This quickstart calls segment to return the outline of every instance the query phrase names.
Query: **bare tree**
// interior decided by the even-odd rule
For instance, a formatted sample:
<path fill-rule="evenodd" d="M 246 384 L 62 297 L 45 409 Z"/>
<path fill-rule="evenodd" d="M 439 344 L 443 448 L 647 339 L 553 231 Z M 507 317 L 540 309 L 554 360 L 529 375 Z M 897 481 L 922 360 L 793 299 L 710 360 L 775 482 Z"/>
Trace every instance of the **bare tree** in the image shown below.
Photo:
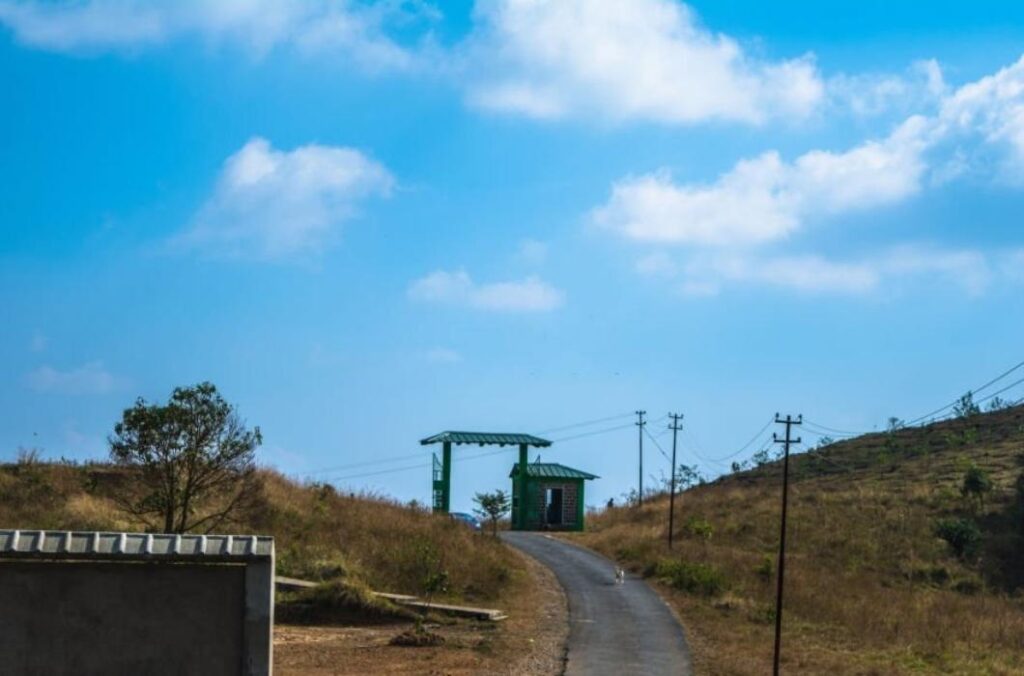
<path fill-rule="evenodd" d="M 142 490 L 125 492 L 117 497 L 122 509 L 144 521 L 151 529 L 169 533 L 181 533 L 201 529 L 208 533 L 227 520 L 251 499 L 258 489 L 255 474 L 255 449 L 263 442 L 259 428 L 247 429 L 232 406 L 222 398 L 213 384 L 206 382 L 194 386 L 175 388 L 167 405 L 149 404 L 140 397 L 131 408 L 125 410 L 109 441 L 111 458 L 115 463 L 135 470 L 141 480 Z"/>

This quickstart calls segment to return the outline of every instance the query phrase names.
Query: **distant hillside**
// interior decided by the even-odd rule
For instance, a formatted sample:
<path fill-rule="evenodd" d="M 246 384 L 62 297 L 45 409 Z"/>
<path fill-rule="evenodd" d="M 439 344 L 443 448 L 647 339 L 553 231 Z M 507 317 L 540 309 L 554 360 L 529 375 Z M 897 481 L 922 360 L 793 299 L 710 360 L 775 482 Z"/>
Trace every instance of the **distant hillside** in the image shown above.
<path fill-rule="evenodd" d="M 914 428 L 862 436 L 792 457 L 783 645 L 784 669 L 790 673 L 875 674 L 906 673 L 1020 674 L 1024 668 L 1024 484 L 1024 407 L 1020 407 Z M 773 462 L 694 488 L 677 497 L 677 544 L 673 553 L 667 550 L 667 495 L 646 502 L 642 508 L 616 506 L 592 517 L 580 539 L 657 582 L 680 611 L 704 674 L 765 674 L 771 666 L 776 555 L 779 532 L 781 463 Z M 981 500 L 961 493 L 966 474 L 970 473 L 976 485 L 992 484 Z M 959 557 L 940 531 L 965 549 Z"/>
<path fill-rule="evenodd" d="M 413 594 L 422 594 L 422 580 L 427 572 L 445 573 L 448 583 L 447 597 L 460 600 L 492 600 L 500 598 L 522 563 L 493 538 L 480 536 L 448 518 L 376 496 L 341 494 L 327 484 L 300 484 L 273 471 L 260 471 L 261 490 L 256 502 L 235 521 L 218 530 L 226 532 L 269 534 L 275 536 L 279 574 L 311 579 L 342 577 L 379 590 Z M 121 469 L 104 464 L 78 465 L 40 462 L 27 457 L 20 462 L 0 466 L 0 527 L 30 529 L 143 530 L 143 526 L 118 510 L 112 498 L 118 491 L 132 490 L 132 477 Z"/>

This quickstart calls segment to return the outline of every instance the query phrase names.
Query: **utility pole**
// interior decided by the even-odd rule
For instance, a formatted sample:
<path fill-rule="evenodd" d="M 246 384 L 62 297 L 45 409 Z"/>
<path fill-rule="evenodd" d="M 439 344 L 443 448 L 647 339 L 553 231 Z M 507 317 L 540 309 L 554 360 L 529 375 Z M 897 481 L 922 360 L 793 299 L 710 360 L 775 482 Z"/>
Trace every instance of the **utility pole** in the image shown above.
<path fill-rule="evenodd" d="M 800 438 L 792 439 L 791 430 L 793 426 L 802 424 L 802 414 L 795 419 L 791 415 L 787 415 L 783 420 L 777 412 L 775 419 L 775 424 L 785 424 L 785 436 L 781 440 L 777 434 L 773 432 L 773 442 L 784 444 L 783 483 L 780 540 L 778 560 L 775 625 L 774 662 L 773 672 L 774 676 L 779 676 L 780 668 L 781 633 L 783 604 L 784 573 L 787 515 L 788 493 L 788 474 L 790 445 L 802 443 Z"/>
<path fill-rule="evenodd" d="M 641 410 L 637 410 L 638 422 L 635 423 L 638 427 L 639 457 L 639 481 L 638 506 L 643 506 L 643 440 L 644 428 L 646 424 L 644 420 L 645 411 Z"/>
<path fill-rule="evenodd" d="M 670 550 L 673 546 L 674 528 L 674 505 L 677 481 L 677 434 L 682 428 L 680 421 L 684 416 L 680 414 L 675 414 L 669 413 L 668 416 L 673 420 L 669 427 L 673 432 L 672 456 L 671 465 L 670 500 L 669 520 L 668 543 Z"/>

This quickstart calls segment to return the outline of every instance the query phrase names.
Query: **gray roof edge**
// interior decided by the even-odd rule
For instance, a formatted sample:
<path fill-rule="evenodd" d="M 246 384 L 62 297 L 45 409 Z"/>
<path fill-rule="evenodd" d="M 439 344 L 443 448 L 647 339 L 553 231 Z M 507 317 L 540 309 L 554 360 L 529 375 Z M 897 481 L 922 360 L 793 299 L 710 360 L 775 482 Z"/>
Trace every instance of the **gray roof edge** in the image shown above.
<path fill-rule="evenodd" d="M 244 561 L 274 557 L 274 538 L 269 536 L 249 535 L 189 535 L 88 531 L 0 530 L 0 558 L 45 558 L 49 557 L 110 560 L 125 559 L 143 559 Z"/>

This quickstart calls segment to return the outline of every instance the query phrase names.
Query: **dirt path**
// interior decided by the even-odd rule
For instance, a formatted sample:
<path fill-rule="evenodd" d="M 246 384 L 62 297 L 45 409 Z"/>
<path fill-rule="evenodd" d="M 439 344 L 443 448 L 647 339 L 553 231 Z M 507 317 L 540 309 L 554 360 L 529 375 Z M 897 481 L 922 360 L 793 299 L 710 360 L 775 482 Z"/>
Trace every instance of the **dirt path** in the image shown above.
<path fill-rule="evenodd" d="M 596 676 L 692 674 L 691 660 L 682 628 L 668 606 L 644 581 L 629 576 L 622 585 L 614 582 L 614 563 L 592 551 L 540 533 L 510 532 L 503 535 L 506 541 L 532 556 L 553 570 L 568 597 L 570 626 L 566 671 L 567 676 Z"/>
<path fill-rule="evenodd" d="M 529 557 L 511 550 L 511 556 L 522 556 L 525 572 L 510 595 L 508 603 L 499 605 L 509 616 L 507 620 L 497 623 L 467 621 L 429 629 L 445 636 L 446 645 L 434 648 L 413 648 L 389 646 L 390 639 L 408 627 L 401 624 L 359 627 L 345 626 L 305 626 L 279 625 L 274 629 L 275 673 L 289 675 L 345 675 L 402 674 L 459 676 L 504 674 L 520 676 L 554 676 L 563 672 L 568 625 L 566 597 L 552 572 Z"/>

